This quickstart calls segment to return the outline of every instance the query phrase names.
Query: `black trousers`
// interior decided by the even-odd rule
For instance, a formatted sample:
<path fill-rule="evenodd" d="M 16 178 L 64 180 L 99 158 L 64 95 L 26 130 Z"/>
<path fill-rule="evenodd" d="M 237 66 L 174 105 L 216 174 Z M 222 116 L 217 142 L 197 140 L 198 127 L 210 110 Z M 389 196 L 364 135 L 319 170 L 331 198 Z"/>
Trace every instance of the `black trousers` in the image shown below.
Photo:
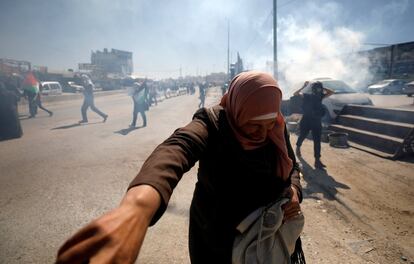
<path fill-rule="evenodd" d="M 300 122 L 300 134 L 296 144 L 297 147 L 301 147 L 302 144 L 305 138 L 306 138 L 310 131 L 312 131 L 313 140 L 314 148 L 314 157 L 318 160 L 321 156 L 321 141 L 322 125 L 321 118 L 319 118 L 309 117 L 304 115 Z"/>
<path fill-rule="evenodd" d="M 205 97 L 200 97 L 200 102 L 198 107 L 200 107 L 198 108 L 204 107 L 205 101 Z"/>
<path fill-rule="evenodd" d="M 52 113 L 52 112 L 44 107 L 43 106 L 42 104 L 40 95 L 38 95 L 36 99 L 36 105 L 41 109 L 48 113 L 50 116 Z"/>
<path fill-rule="evenodd" d="M 94 103 L 94 99 L 93 98 L 89 98 L 85 97 L 83 104 L 81 108 L 82 118 L 83 121 L 88 121 L 87 114 L 87 109 L 90 107 L 92 111 L 93 111 L 99 115 L 103 118 L 105 118 L 107 115 L 99 110 L 99 109 L 95 107 Z"/>
<path fill-rule="evenodd" d="M 137 117 L 138 113 L 140 113 L 143 120 L 143 126 L 145 127 L 147 124 L 147 120 L 146 116 L 145 111 L 146 106 L 138 103 L 133 100 L 134 105 L 133 114 L 133 119 L 131 124 L 132 126 L 136 126 Z"/>
<path fill-rule="evenodd" d="M 35 97 L 36 97 L 36 93 L 28 92 L 27 94 L 29 106 L 29 109 L 30 117 L 35 117 L 37 113 L 37 101 Z"/>

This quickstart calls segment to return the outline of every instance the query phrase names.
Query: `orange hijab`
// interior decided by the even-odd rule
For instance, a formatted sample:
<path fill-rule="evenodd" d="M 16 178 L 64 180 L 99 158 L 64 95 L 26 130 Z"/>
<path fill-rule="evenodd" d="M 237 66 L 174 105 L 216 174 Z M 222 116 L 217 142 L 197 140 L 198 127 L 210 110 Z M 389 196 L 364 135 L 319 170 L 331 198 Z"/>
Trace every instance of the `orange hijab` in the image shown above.
<path fill-rule="evenodd" d="M 293 166 L 292 161 L 288 156 L 286 143 L 284 134 L 285 122 L 280 109 L 282 94 L 275 79 L 267 73 L 251 71 L 244 72 L 236 76 L 231 82 L 229 90 L 222 98 L 220 104 L 224 108 L 231 127 L 237 139 L 245 150 L 250 150 L 258 148 L 269 142 L 265 140 L 256 141 L 246 138 L 239 128 L 255 117 L 272 113 L 277 113 L 276 124 L 272 129 L 268 131 L 267 138 L 276 145 L 278 153 L 277 175 L 285 180 L 289 177 L 290 172 Z"/>

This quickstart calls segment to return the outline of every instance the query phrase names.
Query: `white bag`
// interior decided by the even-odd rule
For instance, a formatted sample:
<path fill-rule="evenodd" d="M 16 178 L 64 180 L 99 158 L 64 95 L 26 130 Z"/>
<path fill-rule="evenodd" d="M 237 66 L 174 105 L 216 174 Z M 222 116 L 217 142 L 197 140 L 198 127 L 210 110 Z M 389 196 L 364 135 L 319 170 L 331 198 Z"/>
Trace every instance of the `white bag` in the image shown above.
<path fill-rule="evenodd" d="M 262 207 L 253 212 L 242 221 L 236 228 L 241 233 L 235 239 L 233 244 L 232 261 L 233 264 L 281 264 L 290 263 L 290 256 L 294 253 L 296 241 L 299 237 L 304 227 L 304 216 L 301 214 L 294 218 L 282 224 L 284 214 L 281 206 L 289 201 L 286 197 L 266 207 Z"/>

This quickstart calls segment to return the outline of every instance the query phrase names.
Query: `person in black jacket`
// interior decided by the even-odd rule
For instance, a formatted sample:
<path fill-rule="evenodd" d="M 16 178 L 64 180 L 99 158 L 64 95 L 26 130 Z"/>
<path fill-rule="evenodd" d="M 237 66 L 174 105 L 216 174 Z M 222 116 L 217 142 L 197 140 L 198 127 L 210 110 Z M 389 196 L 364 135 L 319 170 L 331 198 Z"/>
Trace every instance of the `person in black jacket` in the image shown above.
<path fill-rule="evenodd" d="M 322 169 L 326 167 L 320 160 L 321 156 L 321 144 L 322 122 L 322 118 L 325 113 L 325 109 L 322 104 L 322 100 L 331 95 L 335 93 L 331 90 L 323 87 L 321 82 L 318 81 L 311 84 L 309 84 L 306 82 L 302 88 L 294 93 L 294 95 L 303 97 L 303 114 L 302 118 L 300 122 L 300 134 L 296 144 L 296 154 L 301 158 L 301 153 L 300 149 L 303 142 L 305 138 L 306 138 L 310 131 L 312 132 L 314 148 L 315 168 Z M 300 92 L 308 85 L 311 85 L 311 94 Z"/>

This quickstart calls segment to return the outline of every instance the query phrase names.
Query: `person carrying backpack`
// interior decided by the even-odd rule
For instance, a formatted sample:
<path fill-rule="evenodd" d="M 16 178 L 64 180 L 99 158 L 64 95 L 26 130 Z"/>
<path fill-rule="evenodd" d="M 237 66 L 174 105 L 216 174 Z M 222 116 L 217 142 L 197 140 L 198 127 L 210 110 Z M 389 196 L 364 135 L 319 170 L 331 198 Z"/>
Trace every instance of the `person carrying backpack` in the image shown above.
<path fill-rule="evenodd" d="M 146 116 L 145 111 L 147 111 L 149 107 L 148 100 L 148 91 L 145 84 L 140 85 L 139 83 L 134 83 L 132 96 L 134 108 L 133 106 L 133 117 L 132 122 L 130 125 L 131 129 L 136 127 L 137 116 L 140 112 L 143 122 L 142 128 L 147 126 L 147 120 Z"/>

